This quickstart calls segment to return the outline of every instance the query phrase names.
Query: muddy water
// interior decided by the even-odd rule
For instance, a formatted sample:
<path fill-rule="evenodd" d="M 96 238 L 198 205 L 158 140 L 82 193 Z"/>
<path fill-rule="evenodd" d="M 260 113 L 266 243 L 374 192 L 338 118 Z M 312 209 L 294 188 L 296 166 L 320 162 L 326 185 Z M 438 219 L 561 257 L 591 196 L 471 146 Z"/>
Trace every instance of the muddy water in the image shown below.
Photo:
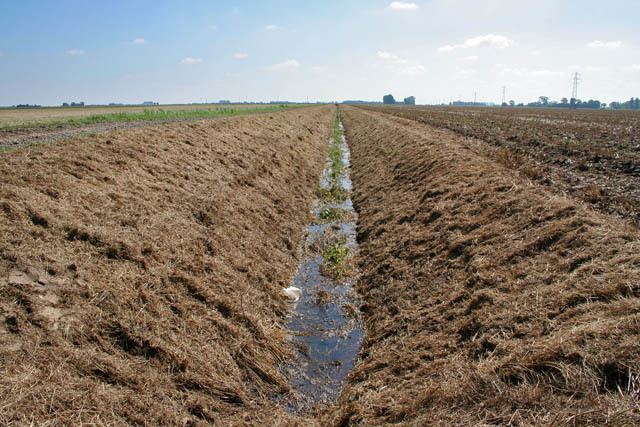
<path fill-rule="evenodd" d="M 297 353 L 295 359 L 284 368 L 293 390 L 292 397 L 286 404 L 292 412 L 301 412 L 334 401 L 340 393 L 343 383 L 356 361 L 364 334 L 358 309 L 360 302 L 353 286 L 357 275 L 353 260 L 358 250 L 356 238 L 356 214 L 349 196 L 344 202 L 339 203 L 323 200 L 317 200 L 313 210 L 315 220 L 307 227 L 302 260 L 291 286 L 302 289 L 301 299 L 294 303 L 286 325 L 290 333 L 290 338 Z M 351 266 L 338 280 L 323 269 L 323 246 L 337 239 L 345 243 L 348 250 L 347 264 Z M 352 185 L 349 175 L 350 153 L 343 134 L 341 134 L 340 146 L 342 153 L 343 172 L 337 179 L 340 186 L 347 191 L 351 191 Z M 334 183 L 329 162 L 321 178 L 320 187 L 329 190 Z M 330 208 L 339 209 L 342 215 L 336 220 L 323 220 L 320 214 Z"/>

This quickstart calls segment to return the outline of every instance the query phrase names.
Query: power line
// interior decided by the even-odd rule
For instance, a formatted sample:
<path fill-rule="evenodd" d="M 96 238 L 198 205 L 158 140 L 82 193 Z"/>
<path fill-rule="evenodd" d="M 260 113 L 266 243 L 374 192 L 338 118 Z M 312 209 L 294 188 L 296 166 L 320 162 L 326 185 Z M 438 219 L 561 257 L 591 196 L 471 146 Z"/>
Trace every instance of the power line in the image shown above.
<path fill-rule="evenodd" d="M 580 80 L 583 80 L 578 72 L 575 72 L 572 78 L 572 93 L 571 98 L 578 100 L 578 84 Z"/>

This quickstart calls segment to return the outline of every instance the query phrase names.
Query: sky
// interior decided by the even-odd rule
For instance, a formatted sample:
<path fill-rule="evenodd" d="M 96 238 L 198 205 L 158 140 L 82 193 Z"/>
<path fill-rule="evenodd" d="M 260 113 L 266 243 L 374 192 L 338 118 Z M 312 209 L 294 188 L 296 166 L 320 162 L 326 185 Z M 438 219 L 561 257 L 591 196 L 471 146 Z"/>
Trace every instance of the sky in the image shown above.
<path fill-rule="evenodd" d="M 571 96 L 571 75 L 580 72 L 579 99 L 609 101 L 640 97 L 640 0 L 424 0 L 406 1 L 374 0 L 264 0 L 260 1 L 220 0 L 101 0 L 0 0 L 0 105 L 28 104 L 55 105 L 72 101 L 91 103 L 138 103 L 149 100 L 164 103 L 210 102 L 225 99 L 236 101 L 338 101 L 348 99 L 379 100 L 389 92 L 399 99 L 413 95 L 419 103 L 436 103 L 454 100 L 501 102 L 504 86 L 507 100 L 530 102 L 544 95 L 556 100 Z"/>

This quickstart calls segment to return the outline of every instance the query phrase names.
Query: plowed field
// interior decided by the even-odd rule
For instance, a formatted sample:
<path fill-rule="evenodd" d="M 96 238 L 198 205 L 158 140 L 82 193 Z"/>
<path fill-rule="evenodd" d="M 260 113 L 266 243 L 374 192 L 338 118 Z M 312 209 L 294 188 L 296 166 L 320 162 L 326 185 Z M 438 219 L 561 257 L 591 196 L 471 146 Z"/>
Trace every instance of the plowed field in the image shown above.
<path fill-rule="evenodd" d="M 640 223 L 640 113 L 636 111 L 605 111 L 484 108 L 391 108 L 375 109 L 376 110 L 411 119 L 427 125 L 451 130 L 475 143 L 477 152 L 493 151 L 492 158 L 555 191 L 565 192 L 605 212 Z"/>

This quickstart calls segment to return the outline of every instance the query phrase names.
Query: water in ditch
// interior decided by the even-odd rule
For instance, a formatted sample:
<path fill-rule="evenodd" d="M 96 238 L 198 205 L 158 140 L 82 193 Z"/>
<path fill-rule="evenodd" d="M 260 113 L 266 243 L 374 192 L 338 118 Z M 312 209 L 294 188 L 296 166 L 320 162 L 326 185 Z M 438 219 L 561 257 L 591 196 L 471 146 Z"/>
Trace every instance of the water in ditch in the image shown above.
<path fill-rule="evenodd" d="M 342 124 L 337 118 L 339 129 L 332 138 L 332 144 L 337 144 L 341 150 L 342 170 L 336 177 L 332 170 L 332 161 L 328 162 L 320 181 L 320 194 L 326 195 L 317 200 L 313 209 L 314 221 L 307 227 L 302 259 L 291 286 L 301 290 L 300 300 L 292 303 L 291 313 L 286 324 L 297 356 L 283 368 L 292 386 L 291 398 L 285 403 L 292 412 L 302 412 L 330 403 L 336 399 L 349 372 L 355 365 L 364 334 L 359 311 L 360 302 L 354 288 L 357 272 L 354 260 L 358 250 L 356 238 L 356 214 L 349 195 L 352 185 L 349 175 L 350 153 L 344 136 Z M 335 198 L 327 195 L 333 187 L 344 190 L 343 197 Z"/>

